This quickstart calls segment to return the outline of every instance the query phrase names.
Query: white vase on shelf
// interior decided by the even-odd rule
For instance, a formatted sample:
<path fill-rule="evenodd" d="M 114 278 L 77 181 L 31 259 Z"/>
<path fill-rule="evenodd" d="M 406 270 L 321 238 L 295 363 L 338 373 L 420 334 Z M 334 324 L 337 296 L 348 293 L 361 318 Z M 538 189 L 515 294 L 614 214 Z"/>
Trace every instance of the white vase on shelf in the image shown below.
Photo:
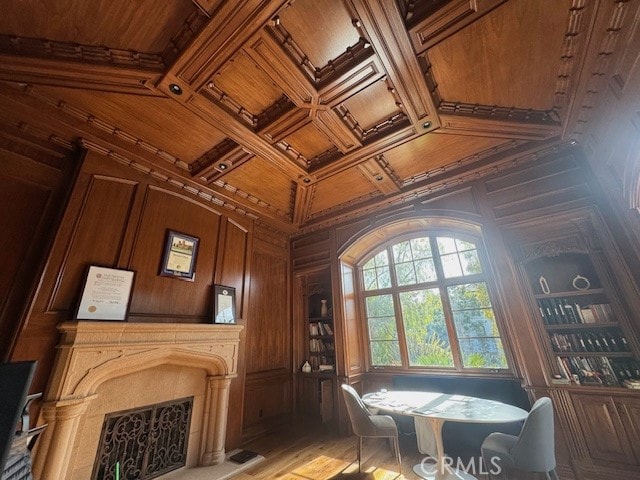
<path fill-rule="evenodd" d="M 326 299 L 322 299 L 320 300 L 321 304 L 320 313 L 320 317 L 325 318 L 328 316 L 328 310 L 327 301 Z"/>
<path fill-rule="evenodd" d="M 302 367 L 302 372 L 306 373 L 310 373 L 312 369 L 312 368 L 308 361 L 305 361 L 305 362 Z"/>

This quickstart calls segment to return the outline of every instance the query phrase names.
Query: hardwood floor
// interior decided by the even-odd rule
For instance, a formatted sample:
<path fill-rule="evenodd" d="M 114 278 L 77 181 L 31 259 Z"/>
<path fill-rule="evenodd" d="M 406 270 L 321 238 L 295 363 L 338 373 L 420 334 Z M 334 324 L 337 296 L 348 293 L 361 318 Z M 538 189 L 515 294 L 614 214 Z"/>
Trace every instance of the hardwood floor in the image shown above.
<path fill-rule="evenodd" d="M 355 436 L 343 437 L 311 427 L 306 428 L 298 426 L 282 432 L 250 442 L 242 447 L 263 455 L 266 459 L 255 467 L 240 474 L 233 479 L 242 480 L 270 479 L 289 480 L 411 480 L 420 478 L 411 471 L 414 465 L 419 463 L 425 457 L 416 450 L 415 436 L 401 437 L 402 473 L 400 473 L 389 443 L 382 439 L 366 439 L 364 445 L 362 473 L 358 473 L 357 456 L 357 441 Z"/>

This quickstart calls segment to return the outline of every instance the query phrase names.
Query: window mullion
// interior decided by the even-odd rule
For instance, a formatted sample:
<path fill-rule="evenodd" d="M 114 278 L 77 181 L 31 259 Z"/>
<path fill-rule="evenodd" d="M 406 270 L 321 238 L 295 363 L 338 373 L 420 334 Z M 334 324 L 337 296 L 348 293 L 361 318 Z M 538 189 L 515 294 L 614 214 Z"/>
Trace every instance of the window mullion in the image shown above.
<path fill-rule="evenodd" d="M 434 255 L 434 262 L 439 283 L 439 288 L 443 309 L 444 316 L 455 368 L 456 370 L 461 371 L 463 367 L 458 340 L 448 295 L 446 283 L 444 281 L 445 277 L 436 240 L 434 236 L 430 236 L 431 247 Z"/>
<path fill-rule="evenodd" d="M 397 331 L 402 367 L 405 368 L 409 367 L 408 351 L 404 326 L 399 297 L 395 265 L 395 260 L 393 257 L 392 247 L 388 245 L 387 249 L 389 262 L 390 276 L 392 287 L 392 296 L 396 321 L 396 327 Z"/>

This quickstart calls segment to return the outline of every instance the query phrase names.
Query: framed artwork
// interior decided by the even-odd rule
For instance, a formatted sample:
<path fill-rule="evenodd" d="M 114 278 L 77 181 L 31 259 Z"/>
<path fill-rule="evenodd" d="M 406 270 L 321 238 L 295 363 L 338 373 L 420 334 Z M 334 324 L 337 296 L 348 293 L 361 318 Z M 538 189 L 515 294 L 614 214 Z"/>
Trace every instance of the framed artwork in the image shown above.
<path fill-rule="evenodd" d="M 195 265 L 198 247 L 199 239 L 195 237 L 171 230 L 168 230 L 165 245 L 161 268 L 160 275 L 183 279 L 193 282 L 195 275 Z"/>
<path fill-rule="evenodd" d="M 213 312 L 213 323 L 218 324 L 236 324 L 235 299 L 235 288 L 221 285 L 214 285 Z"/>
<path fill-rule="evenodd" d="M 134 271 L 91 265 L 88 269 L 76 314 L 76 320 L 111 320 L 126 321 L 128 313 L 135 274 Z"/>

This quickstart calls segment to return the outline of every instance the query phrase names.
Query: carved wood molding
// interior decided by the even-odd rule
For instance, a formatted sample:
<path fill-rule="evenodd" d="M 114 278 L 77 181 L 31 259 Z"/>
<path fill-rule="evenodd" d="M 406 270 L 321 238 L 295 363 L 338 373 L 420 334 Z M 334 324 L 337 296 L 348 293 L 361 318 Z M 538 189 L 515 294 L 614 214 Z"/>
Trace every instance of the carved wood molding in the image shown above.
<path fill-rule="evenodd" d="M 452 0 L 428 1 L 402 0 L 405 22 L 410 28 L 409 32 L 415 50 L 419 54 L 432 47 L 478 19 L 507 0 Z"/>
<path fill-rule="evenodd" d="M 98 153 L 123 165 L 134 169 L 140 173 L 147 175 L 158 181 L 166 183 L 198 198 L 202 201 L 206 201 L 223 208 L 254 220 L 262 216 L 271 220 L 276 226 L 284 231 L 291 232 L 292 228 L 288 214 L 220 180 L 207 187 L 186 180 L 178 176 L 172 176 L 163 171 L 151 168 L 145 164 L 138 162 L 124 154 L 109 147 L 83 138 L 79 142 L 82 147 Z"/>
<path fill-rule="evenodd" d="M 556 110 L 546 110 L 546 111 L 489 105 L 470 104 L 459 102 L 451 102 L 443 100 L 438 105 L 438 110 L 441 114 L 456 115 L 463 115 L 491 119 L 504 120 L 534 124 L 553 125 L 560 125 L 560 120 Z"/>
<path fill-rule="evenodd" d="M 383 65 L 391 81 L 396 88 L 412 124 L 417 130 L 422 129 L 422 125 L 427 118 L 431 121 L 431 128 L 437 128 L 439 124 L 436 109 L 430 94 L 423 80 L 423 76 L 410 40 L 404 33 L 404 20 L 395 1 L 391 0 L 352 0 L 353 5 L 373 46 Z"/>
<path fill-rule="evenodd" d="M 302 225 L 307 219 L 315 192 L 316 186 L 312 185 L 307 187 L 305 186 L 297 185 L 295 191 L 293 214 L 293 223 L 296 225 Z"/>
<path fill-rule="evenodd" d="M 386 160 L 382 154 L 358 165 L 357 167 L 368 181 L 372 183 L 379 192 L 386 196 L 400 191 L 401 181 L 395 173 L 391 165 Z"/>
<path fill-rule="evenodd" d="M 171 65 L 177 58 L 180 53 L 188 46 L 190 41 L 200 32 L 210 17 L 209 12 L 203 9 L 195 9 L 192 13 L 185 21 L 176 34 L 172 38 L 169 43 L 162 52 L 162 57 L 165 65 Z M 198 7 L 202 7 L 199 3 L 195 2 Z"/>
<path fill-rule="evenodd" d="M 461 134 L 515 139 L 520 140 L 537 141 L 546 140 L 560 135 L 562 130 L 561 125 L 546 125 L 521 123 L 505 120 L 482 118 L 476 118 L 471 116 L 442 114 L 440 118 L 443 126 L 438 131 L 439 133 L 450 134 Z"/>
<path fill-rule="evenodd" d="M 205 170 L 221 159 L 225 156 L 239 147 L 237 143 L 230 139 L 227 138 L 217 144 L 199 158 L 190 164 L 191 173 L 195 176 L 200 175 Z"/>
<path fill-rule="evenodd" d="M 568 119 L 565 130 L 572 132 L 575 138 L 579 138 L 584 134 L 586 127 L 596 110 L 594 109 L 600 92 L 607 81 L 611 65 L 615 58 L 617 49 L 622 35 L 629 26 L 630 19 L 629 11 L 634 3 L 624 0 L 611 0 L 598 5 L 598 10 L 602 9 L 609 12 L 608 16 L 599 13 L 598 21 L 592 28 L 592 38 L 584 52 L 583 57 L 593 59 L 584 67 L 580 83 L 575 94 L 576 101 L 572 103 L 567 115 Z M 591 22 L 595 12 L 596 6 L 595 2 L 587 2 L 581 1 L 585 6 L 584 15 L 584 23 Z M 588 12 L 589 18 L 585 17 Z"/>
<path fill-rule="evenodd" d="M 211 183 L 220 179 L 224 176 L 253 158 L 253 154 L 240 147 L 238 147 L 213 160 L 212 163 L 198 173 L 199 178 L 207 183 Z"/>
<path fill-rule="evenodd" d="M 238 197 L 247 201 L 271 213 L 272 218 L 278 217 L 280 220 L 291 221 L 291 212 L 284 211 L 256 197 L 250 193 L 244 191 L 226 182 L 222 179 L 218 179 L 211 184 L 221 188 L 230 193 L 235 200 L 238 201 Z M 244 205 L 247 205 L 247 202 L 243 202 Z"/>
<path fill-rule="evenodd" d="M 161 56 L 152 54 L 92 45 L 85 45 L 69 42 L 56 41 L 44 39 L 13 36 L 0 33 L 0 54 L 63 60 L 114 66 L 129 67 L 149 70 L 153 72 L 161 72 L 165 66 Z"/>
<path fill-rule="evenodd" d="M 19 150 L 21 146 L 25 146 L 30 149 L 34 149 L 40 152 L 57 158 L 61 158 L 67 156 L 75 150 L 75 146 L 70 142 L 65 141 L 52 133 L 40 130 L 36 127 L 27 124 L 23 122 L 13 122 L 8 118 L 0 118 L 0 136 L 6 139 L 15 145 Z M 31 157 L 37 160 L 39 156 L 35 155 Z"/>
<path fill-rule="evenodd" d="M 157 159 L 174 166 L 181 170 L 186 171 L 190 170 L 188 164 L 177 157 L 109 123 L 78 107 L 69 104 L 62 100 L 53 98 L 48 95 L 41 92 L 38 88 L 31 85 L 27 85 L 21 90 L 36 99 L 45 103 L 64 113 L 81 121 L 86 125 L 95 128 L 124 143 L 129 147 L 141 150 Z"/>
<path fill-rule="evenodd" d="M 277 148 L 269 143 L 262 135 L 255 133 L 234 116 L 230 115 L 216 103 L 209 92 L 205 89 L 198 93 L 191 93 L 184 105 L 218 130 L 249 151 L 273 162 L 275 166 L 287 175 L 293 178 L 299 178 L 304 176 L 308 173 L 301 166 L 290 161 L 289 157 L 285 155 Z"/>
<path fill-rule="evenodd" d="M 99 46 L 83 45 L 67 42 L 52 41 L 41 39 L 17 37 L 0 34 L 0 80 L 84 88 L 98 90 L 143 95 L 160 95 L 150 88 L 160 76 L 164 68 L 163 59 L 158 55 L 148 54 Z"/>
<path fill-rule="evenodd" d="M 404 188 L 416 183 L 422 182 L 430 178 L 443 175 L 453 170 L 468 166 L 487 160 L 500 154 L 507 153 L 524 144 L 522 141 L 511 140 L 479 152 L 460 159 L 447 165 L 432 169 L 407 178 L 403 180 L 401 187 Z"/>
<path fill-rule="evenodd" d="M 549 140 L 541 146 L 540 143 L 524 143 L 485 159 L 464 164 L 457 162 L 452 163 L 450 167 L 434 169 L 432 176 L 441 176 L 444 171 L 450 174 L 445 177 L 436 181 L 425 175 L 420 177 L 421 181 L 414 181 L 414 185 L 410 192 L 403 188 L 399 193 L 383 199 L 377 194 L 370 195 L 360 199 L 356 199 L 313 214 L 309 218 L 307 225 L 300 230 L 301 235 L 326 228 L 331 225 L 359 218 L 365 215 L 377 213 L 382 209 L 389 207 L 397 207 L 404 204 L 411 204 L 420 198 L 442 190 L 462 185 L 481 178 L 525 164 L 529 163 L 572 146 L 570 143 L 560 144 Z M 372 199 L 376 200 L 367 202 Z"/>
<path fill-rule="evenodd" d="M 533 259 L 541 257 L 554 257 L 566 253 L 587 253 L 588 249 L 581 236 L 575 235 L 554 239 L 538 243 L 528 245 L 519 247 L 521 251 L 520 260 L 526 262 Z"/>
<path fill-rule="evenodd" d="M 291 2 L 286 0 L 263 0 L 259 1 L 241 0 L 230 2 L 224 2 L 211 19 L 191 41 L 189 45 L 178 57 L 171 68 L 166 78 L 160 82 L 165 89 L 172 78 L 179 79 L 193 90 L 198 90 L 203 87 L 212 75 L 216 71 L 279 11 Z"/>

